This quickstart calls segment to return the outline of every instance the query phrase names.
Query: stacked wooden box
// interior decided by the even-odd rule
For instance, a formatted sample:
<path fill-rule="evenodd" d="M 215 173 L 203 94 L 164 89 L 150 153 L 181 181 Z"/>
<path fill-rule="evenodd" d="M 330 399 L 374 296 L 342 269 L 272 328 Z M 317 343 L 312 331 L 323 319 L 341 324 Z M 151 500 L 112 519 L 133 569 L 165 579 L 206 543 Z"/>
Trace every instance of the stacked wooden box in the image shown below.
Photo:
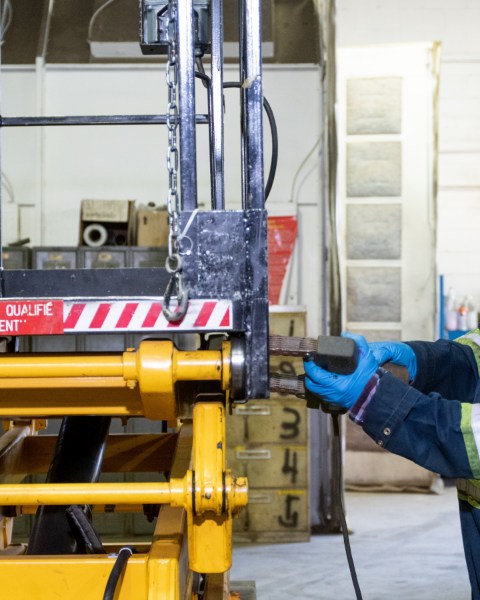
<path fill-rule="evenodd" d="M 227 421 L 227 466 L 237 476 L 247 476 L 249 481 L 249 504 L 234 521 L 234 541 L 283 542 L 306 541 L 310 538 L 308 416 L 305 401 L 289 395 L 272 394 L 269 400 L 251 400 L 247 404 L 237 406 Z M 270 333 L 282 335 L 305 336 L 305 311 L 302 307 L 271 307 L 270 314 Z M 271 357 L 270 371 L 298 374 L 303 372 L 302 360 L 282 357 Z"/>

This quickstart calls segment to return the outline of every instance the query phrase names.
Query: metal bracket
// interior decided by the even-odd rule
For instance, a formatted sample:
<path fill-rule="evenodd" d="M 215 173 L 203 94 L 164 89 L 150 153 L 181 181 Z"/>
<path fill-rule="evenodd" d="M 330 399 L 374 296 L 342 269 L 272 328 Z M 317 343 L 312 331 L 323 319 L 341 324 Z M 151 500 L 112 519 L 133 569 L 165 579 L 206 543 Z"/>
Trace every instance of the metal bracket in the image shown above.
<path fill-rule="evenodd" d="M 168 54 L 168 46 L 169 32 L 167 31 L 168 23 L 167 18 L 168 2 L 163 0 L 141 0 L 140 36 L 140 45 L 143 54 Z M 195 56 L 201 56 L 210 52 L 209 18 L 210 4 L 210 0 L 194 0 L 193 4 L 194 16 Z"/>

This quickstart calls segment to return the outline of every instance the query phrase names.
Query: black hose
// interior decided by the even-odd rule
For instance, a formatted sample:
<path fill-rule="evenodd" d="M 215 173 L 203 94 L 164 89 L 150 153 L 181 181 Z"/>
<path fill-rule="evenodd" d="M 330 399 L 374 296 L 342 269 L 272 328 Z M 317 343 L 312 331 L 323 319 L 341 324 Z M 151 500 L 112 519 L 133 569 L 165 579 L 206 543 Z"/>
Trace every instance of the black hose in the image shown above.
<path fill-rule="evenodd" d="M 337 498 L 336 506 L 338 507 L 338 515 L 340 522 L 344 543 L 348 563 L 352 581 L 355 591 L 357 600 L 362 600 L 362 596 L 358 581 L 350 545 L 349 537 L 342 497 L 343 495 L 341 471 L 342 471 L 341 448 L 341 441 L 339 427 L 339 414 L 331 413 L 333 425 L 335 462 L 334 468 L 337 475 L 337 484 L 333 490 Z"/>
<path fill-rule="evenodd" d="M 263 101 L 263 107 L 267 115 L 270 127 L 272 142 L 272 154 L 270 164 L 269 174 L 265 188 L 265 200 L 268 199 L 275 177 L 278 160 L 278 132 L 273 111 L 267 99 L 264 96 Z M 241 88 L 241 84 L 238 82 L 223 82 L 223 88 Z"/>
<path fill-rule="evenodd" d="M 77 541 L 78 545 L 85 548 L 86 553 L 93 554 L 105 554 L 105 550 L 100 539 L 91 522 L 85 513 L 85 507 L 77 505 L 73 505 L 66 509 L 66 515 L 72 534 Z"/>
<path fill-rule="evenodd" d="M 133 551 L 130 547 L 122 547 L 119 552 L 108 579 L 103 597 L 103 600 L 113 600 L 115 595 L 116 589 L 121 576 Z"/>
<path fill-rule="evenodd" d="M 263 99 L 263 106 L 268 118 L 271 132 L 272 142 L 272 154 L 269 173 L 265 190 L 265 200 L 269 197 L 271 189 L 273 185 L 275 177 L 278 160 L 278 132 L 273 111 L 265 96 Z"/>
<path fill-rule="evenodd" d="M 267 200 L 270 194 L 275 178 L 278 161 L 278 150 L 279 146 L 278 141 L 278 131 L 273 111 L 267 99 L 264 96 L 263 101 L 263 107 L 266 113 L 269 123 L 271 133 L 272 145 L 272 152 L 268 177 L 265 189 L 265 201 Z M 210 78 L 203 69 L 202 63 L 197 61 L 197 70 L 194 75 L 201 80 L 210 93 Z M 241 89 L 241 84 L 238 82 L 224 82 L 222 87 L 226 89 L 233 88 Z M 209 107 L 210 105 L 210 97 L 209 99 Z"/>
<path fill-rule="evenodd" d="M 197 58 L 198 71 L 195 71 L 195 76 L 200 79 L 207 91 L 209 126 L 209 136 L 210 154 L 209 158 L 210 164 L 210 174 L 212 194 L 212 204 L 214 203 L 214 197 L 213 190 L 215 174 L 215 158 L 212 150 L 214 146 L 214 133 L 212 117 L 213 109 L 213 102 L 211 81 L 210 77 L 206 74 L 200 57 Z M 217 208 L 216 205 L 212 205 L 213 209 Z"/>

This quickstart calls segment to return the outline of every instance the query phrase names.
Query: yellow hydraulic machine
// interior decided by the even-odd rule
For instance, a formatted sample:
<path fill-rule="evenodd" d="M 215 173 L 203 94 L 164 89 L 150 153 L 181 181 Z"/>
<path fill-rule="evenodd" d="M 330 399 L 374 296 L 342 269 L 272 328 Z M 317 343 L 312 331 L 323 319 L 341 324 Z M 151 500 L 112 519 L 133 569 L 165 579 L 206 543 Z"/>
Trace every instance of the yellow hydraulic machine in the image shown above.
<path fill-rule="evenodd" d="M 187 522 L 189 567 L 197 573 L 224 574 L 231 566 L 231 517 L 247 503 L 247 481 L 243 478 L 235 479 L 225 466 L 225 403 L 218 397 L 205 397 L 193 405 L 193 433 L 188 423 L 177 434 L 176 453 L 172 463 L 172 475 L 166 483 L 100 484 L 24 484 L 4 483 L 0 488 L 0 506 L 18 507 L 19 514 L 26 506 L 49 505 L 128 505 L 159 504 L 179 508 L 160 511 L 156 534 L 148 552 L 135 554 L 129 561 L 118 598 L 180 598 L 180 585 L 189 581 L 183 541 L 183 521 Z M 31 415 L 41 417 L 46 408 L 40 403 L 33 409 L 31 399 L 49 392 L 52 400 L 46 411 L 51 415 L 57 398 L 63 398 L 66 390 L 81 378 L 89 387 L 92 401 L 88 409 L 102 412 L 102 397 L 114 396 L 122 386 L 137 398 L 137 404 L 126 402 L 122 414 L 141 414 L 143 410 L 137 396 L 157 404 L 157 418 L 172 418 L 176 415 L 174 385 L 179 380 L 217 380 L 227 394 L 230 383 L 230 344 L 224 341 L 221 351 L 183 352 L 176 350 L 170 341 L 141 343 L 138 352 L 127 352 L 122 355 L 70 356 L 3 356 L 1 361 L 11 378 L 0 376 L 2 383 L 21 381 Z M 3 591 L 10 598 L 101 598 L 115 558 L 107 555 L 80 557 L 21 557 L 9 555 L 0 558 L 0 571 Z M 28 470 L 28 460 L 22 445 L 40 420 L 12 422 L 12 430 L 6 434 L 9 443 L 3 447 L 2 466 L 8 469 L 8 460 L 21 461 Z M 69 414 L 84 414 L 85 405 L 69 406 Z M 8 417 L 11 410 L 10 406 L 0 408 L 3 417 Z M 156 376 L 146 384 L 154 364 Z M 191 444 L 191 468 L 187 468 L 189 461 Z"/>

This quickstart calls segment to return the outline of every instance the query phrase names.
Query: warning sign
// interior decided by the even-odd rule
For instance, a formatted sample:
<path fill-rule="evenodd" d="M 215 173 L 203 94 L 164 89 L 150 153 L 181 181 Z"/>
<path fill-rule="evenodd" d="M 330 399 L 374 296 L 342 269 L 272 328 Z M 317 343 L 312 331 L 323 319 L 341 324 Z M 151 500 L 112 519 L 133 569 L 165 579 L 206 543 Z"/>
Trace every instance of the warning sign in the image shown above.
<path fill-rule="evenodd" d="M 269 263 L 268 267 L 269 281 L 269 304 L 275 304 L 279 303 L 283 283 L 294 248 L 297 235 L 297 220 L 295 216 L 268 216 L 268 259 Z"/>
<path fill-rule="evenodd" d="M 64 331 L 63 320 L 63 300 L 31 300 L 27 301 L 15 300 L 9 300 L 7 301 L 0 301 L 0 335 L 43 335 L 62 334 Z"/>

